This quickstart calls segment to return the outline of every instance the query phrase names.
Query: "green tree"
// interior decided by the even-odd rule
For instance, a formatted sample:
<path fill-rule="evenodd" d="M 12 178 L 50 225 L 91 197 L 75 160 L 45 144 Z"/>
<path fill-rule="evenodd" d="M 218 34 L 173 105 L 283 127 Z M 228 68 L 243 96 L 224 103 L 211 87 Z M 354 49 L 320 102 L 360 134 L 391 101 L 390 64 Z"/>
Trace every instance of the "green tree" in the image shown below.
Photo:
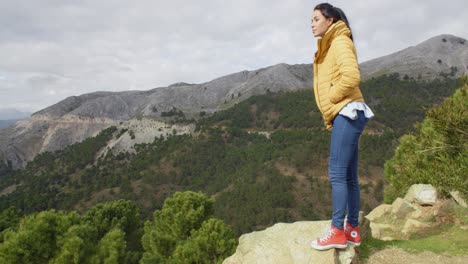
<path fill-rule="evenodd" d="M 91 263 L 94 264 L 113 264 L 124 263 L 125 251 L 126 247 L 125 234 L 120 228 L 116 227 L 109 231 L 101 240 L 98 245 L 97 254 L 92 258 Z"/>
<path fill-rule="evenodd" d="M 225 225 L 223 221 L 212 218 L 203 223 L 200 229 L 192 231 L 192 233 L 185 243 L 181 243 L 176 249 L 173 256 L 173 263 L 178 263 L 182 264 L 189 263 L 199 264 L 210 263 L 221 263 L 228 256 L 233 254 L 237 245 L 237 241 L 233 232 L 230 228 Z"/>
<path fill-rule="evenodd" d="M 58 243 L 62 245 L 59 251 L 55 258 L 49 263 L 54 264 L 72 264 L 87 263 L 90 257 L 94 254 L 96 243 L 96 228 L 90 226 L 85 224 L 71 226 L 67 232 Z"/>
<path fill-rule="evenodd" d="M 208 219 L 213 215 L 214 209 L 214 200 L 201 193 L 188 191 L 186 192 L 176 192 L 172 198 L 167 198 L 161 210 L 154 213 L 154 222 L 146 221 L 144 229 L 144 234 L 142 238 L 142 243 L 144 250 L 143 257 L 140 263 L 168 263 L 170 257 L 173 253 L 178 243 L 187 239 L 193 230 L 199 229 L 204 221 Z"/>
<path fill-rule="evenodd" d="M 98 239 L 102 237 L 113 228 L 120 227 L 126 234 L 130 234 L 138 229 L 140 220 L 139 219 L 139 209 L 133 201 L 123 200 L 118 200 L 109 202 L 97 204 L 92 208 L 88 210 L 82 218 L 82 222 L 90 225 L 96 227 Z"/>
<path fill-rule="evenodd" d="M 61 246 L 59 243 L 60 239 L 72 225 L 78 224 L 79 220 L 79 216 L 74 212 L 70 213 L 60 212 L 53 210 L 45 211 L 25 217 L 21 222 L 17 231 L 10 231 L 5 234 L 5 239 L 4 243 L 0 244 L 0 263 L 12 263 L 33 264 L 48 263 L 53 257 Z"/>
<path fill-rule="evenodd" d="M 140 210 L 133 201 L 125 200 L 110 201 L 112 202 L 101 203 L 88 210 L 82 218 L 82 223 L 94 227 L 96 231 L 97 242 L 113 229 L 117 228 L 122 231 L 125 237 L 126 245 L 125 258 L 127 263 L 136 263 L 141 256 L 142 249 L 141 244 L 142 226 L 140 220 Z"/>
<path fill-rule="evenodd" d="M 463 87 L 457 90 L 453 96 L 445 100 L 442 105 L 433 108 L 428 112 L 425 120 L 418 126 L 417 131 L 413 134 L 403 136 L 393 158 L 385 163 L 385 176 L 390 185 L 385 189 L 385 201 L 390 202 L 403 195 L 412 184 L 421 183 L 432 184 L 445 194 L 453 190 L 458 190 L 466 197 L 468 193 L 468 178 L 466 174 L 468 166 L 468 94 L 468 87 L 467 78 L 465 77 Z"/>
<path fill-rule="evenodd" d="M 23 216 L 23 212 L 15 207 L 11 207 L 2 211 L 0 214 L 0 243 L 3 242 L 3 234 L 8 230 L 17 230 L 20 220 Z"/>

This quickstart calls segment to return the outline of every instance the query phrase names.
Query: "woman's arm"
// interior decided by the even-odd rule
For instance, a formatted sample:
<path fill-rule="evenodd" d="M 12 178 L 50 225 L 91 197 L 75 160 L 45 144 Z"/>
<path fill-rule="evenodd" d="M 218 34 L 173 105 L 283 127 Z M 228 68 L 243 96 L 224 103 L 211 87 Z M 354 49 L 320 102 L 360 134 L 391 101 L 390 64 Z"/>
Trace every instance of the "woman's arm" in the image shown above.
<path fill-rule="evenodd" d="M 345 36 L 341 36 L 332 41 L 332 46 L 329 48 L 334 50 L 335 59 L 341 76 L 338 82 L 333 84 L 333 87 L 330 92 L 331 93 L 329 98 L 331 102 L 335 104 L 342 100 L 347 95 L 354 89 L 359 86 L 360 82 L 360 74 L 359 67 L 356 56 L 354 44 L 350 38 Z"/>

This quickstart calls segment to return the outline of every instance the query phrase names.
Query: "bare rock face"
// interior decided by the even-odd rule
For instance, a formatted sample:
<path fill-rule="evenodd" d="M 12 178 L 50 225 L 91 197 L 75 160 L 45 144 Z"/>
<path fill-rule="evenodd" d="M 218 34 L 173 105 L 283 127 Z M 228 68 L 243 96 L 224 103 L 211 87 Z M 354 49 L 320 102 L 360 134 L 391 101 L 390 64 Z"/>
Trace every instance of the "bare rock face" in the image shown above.
<path fill-rule="evenodd" d="M 170 125 L 156 120 L 144 118 L 122 121 L 105 118 L 92 118 L 67 115 L 57 119 L 53 119 L 49 117 L 40 115 L 35 115 L 29 120 L 23 120 L 16 123 L 14 127 L 8 128 L 9 133 L 3 136 L 10 136 L 5 140 L 0 142 L 0 149 L 4 157 L 11 162 L 14 168 L 20 168 L 35 157 L 39 153 L 47 151 L 55 151 L 60 150 L 69 145 L 80 142 L 89 137 L 95 136 L 104 129 L 113 126 L 127 131 L 118 138 L 110 141 L 107 149 L 111 149 L 114 153 L 123 152 L 134 152 L 133 146 L 136 144 L 149 143 L 162 136 L 166 138 L 170 135 L 192 134 L 195 129 L 195 124 L 185 125 Z M 9 144 L 1 146 L 1 142 L 9 142 Z"/>
<path fill-rule="evenodd" d="M 234 255 L 224 260 L 223 264 L 237 264 L 241 263 L 246 264 L 311 264 L 350 263 L 355 259 L 355 253 L 354 246 L 349 245 L 347 248 L 342 250 L 334 249 L 323 251 L 318 251 L 311 248 L 310 242 L 323 234 L 326 229 L 331 225 L 330 221 L 323 221 L 305 222 L 285 223 L 279 223 L 265 230 L 242 235 L 239 241 L 239 245 Z"/>
<path fill-rule="evenodd" d="M 24 166 L 26 162 L 32 160 L 38 153 L 46 151 L 55 151 L 63 148 L 68 145 L 82 141 L 88 137 L 95 136 L 104 129 L 117 123 L 116 121 L 104 118 L 83 118 L 70 115 L 58 120 L 39 115 L 36 115 L 28 120 L 23 120 L 19 121 L 13 126 L 0 131 L 0 156 L 2 155 L 4 159 L 9 160 L 14 168 L 18 168 Z"/>
<path fill-rule="evenodd" d="M 133 119 L 121 123 L 118 127 L 126 132 L 119 137 L 111 140 L 108 144 L 108 149 L 112 151 L 115 155 L 121 152 L 135 153 L 134 145 L 139 144 L 152 143 L 155 139 L 161 137 L 166 138 L 171 135 L 175 135 L 192 134 L 195 129 L 195 124 L 181 125 L 172 125 L 152 119 L 143 118 L 139 120 Z"/>

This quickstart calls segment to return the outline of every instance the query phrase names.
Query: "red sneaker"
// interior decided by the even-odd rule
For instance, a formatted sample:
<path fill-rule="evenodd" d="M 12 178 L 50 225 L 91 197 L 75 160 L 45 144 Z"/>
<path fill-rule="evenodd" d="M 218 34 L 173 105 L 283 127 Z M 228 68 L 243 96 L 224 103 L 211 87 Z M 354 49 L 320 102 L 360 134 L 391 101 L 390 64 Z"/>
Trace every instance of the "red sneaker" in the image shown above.
<path fill-rule="evenodd" d="M 359 227 L 353 227 L 347 222 L 346 221 L 344 232 L 346 236 L 348 243 L 353 244 L 351 245 L 359 246 L 361 242 L 361 238 L 360 234 Z"/>
<path fill-rule="evenodd" d="M 346 236 L 343 229 L 339 229 L 331 225 L 331 227 L 327 233 L 324 236 L 313 241 L 311 243 L 312 248 L 319 250 L 325 250 L 333 248 L 338 248 L 342 249 L 347 247 L 347 241 Z"/>

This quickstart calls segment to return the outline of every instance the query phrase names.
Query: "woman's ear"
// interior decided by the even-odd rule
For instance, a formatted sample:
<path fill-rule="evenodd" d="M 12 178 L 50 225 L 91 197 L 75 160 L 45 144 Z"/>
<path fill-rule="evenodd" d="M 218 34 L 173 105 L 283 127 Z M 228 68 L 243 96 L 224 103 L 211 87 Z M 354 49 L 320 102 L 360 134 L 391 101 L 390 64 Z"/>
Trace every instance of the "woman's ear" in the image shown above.
<path fill-rule="evenodd" d="M 327 22 L 326 20 L 327 24 L 328 27 L 332 25 L 333 23 L 333 18 L 327 18 Z"/>

